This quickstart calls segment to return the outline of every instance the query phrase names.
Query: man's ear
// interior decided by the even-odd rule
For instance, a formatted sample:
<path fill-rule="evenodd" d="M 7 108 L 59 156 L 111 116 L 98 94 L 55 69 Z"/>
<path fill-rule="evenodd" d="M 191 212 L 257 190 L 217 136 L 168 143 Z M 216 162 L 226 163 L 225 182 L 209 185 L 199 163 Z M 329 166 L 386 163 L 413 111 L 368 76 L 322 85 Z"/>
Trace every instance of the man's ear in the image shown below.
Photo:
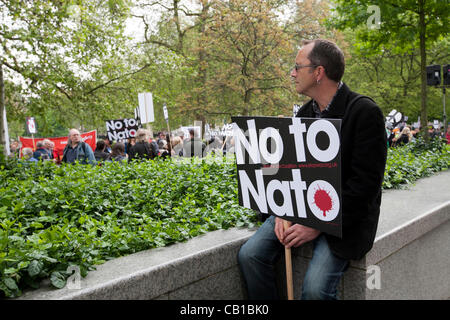
<path fill-rule="evenodd" d="M 315 71 L 316 73 L 316 79 L 319 81 L 323 80 L 324 74 L 325 76 L 325 71 L 323 67 L 324 66 L 318 66 Z"/>

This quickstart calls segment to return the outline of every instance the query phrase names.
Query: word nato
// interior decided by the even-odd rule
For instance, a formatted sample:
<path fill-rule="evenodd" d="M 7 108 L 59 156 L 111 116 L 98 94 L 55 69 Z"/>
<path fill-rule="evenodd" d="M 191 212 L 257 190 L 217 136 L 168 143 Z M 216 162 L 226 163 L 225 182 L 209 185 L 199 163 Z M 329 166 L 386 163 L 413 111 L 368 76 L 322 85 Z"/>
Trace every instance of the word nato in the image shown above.
<path fill-rule="evenodd" d="M 251 193 L 261 213 L 268 213 L 268 204 L 274 213 L 279 216 L 294 216 L 292 207 L 291 190 L 294 190 L 299 218 L 306 218 L 306 214 L 304 196 L 304 191 L 307 190 L 306 182 L 302 181 L 300 169 L 292 169 L 292 181 L 281 181 L 274 179 L 267 184 L 267 189 L 265 190 L 262 170 L 255 170 L 255 174 L 257 186 L 256 190 L 245 170 L 238 170 L 241 186 L 244 207 L 250 207 L 249 191 Z M 340 138 L 338 132 L 332 123 L 326 120 L 322 119 L 312 122 L 307 131 L 301 118 L 292 118 L 292 123 L 289 127 L 289 133 L 293 135 L 295 144 L 295 151 L 297 162 L 306 162 L 305 143 L 312 157 L 321 162 L 328 162 L 334 159 L 338 153 L 340 148 Z M 258 138 L 255 124 L 255 120 L 247 120 L 249 141 L 240 128 L 235 125 L 234 132 L 236 143 L 236 158 L 237 164 L 245 164 L 245 160 L 243 148 L 248 152 L 249 156 L 254 164 L 261 164 L 263 159 L 272 164 L 277 164 L 283 157 L 284 147 L 282 138 L 277 129 L 270 127 L 265 128 L 261 130 Z M 316 137 L 319 132 L 325 132 L 329 139 L 329 146 L 324 150 L 320 149 L 316 143 Z M 284 202 L 283 206 L 277 205 L 274 200 L 274 194 L 277 189 L 283 194 Z M 275 151 L 271 152 L 267 149 L 267 144 L 268 138 L 275 142 Z M 306 139 L 303 138 L 306 131 Z M 310 185 L 315 185 L 313 181 Z"/>

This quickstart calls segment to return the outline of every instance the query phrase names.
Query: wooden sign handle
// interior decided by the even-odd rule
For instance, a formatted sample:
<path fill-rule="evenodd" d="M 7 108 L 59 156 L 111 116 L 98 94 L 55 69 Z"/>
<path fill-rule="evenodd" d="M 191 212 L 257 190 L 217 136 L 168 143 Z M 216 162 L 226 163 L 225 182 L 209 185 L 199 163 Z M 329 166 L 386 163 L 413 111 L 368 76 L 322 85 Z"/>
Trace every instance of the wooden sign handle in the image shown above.
<path fill-rule="evenodd" d="M 287 290 L 288 300 L 294 300 L 293 281 L 292 269 L 291 248 L 285 248 L 285 256 L 286 268 L 286 272 Z M 284 228 L 286 231 L 289 227 L 288 221 L 284 220 L 283 222 Z"/>

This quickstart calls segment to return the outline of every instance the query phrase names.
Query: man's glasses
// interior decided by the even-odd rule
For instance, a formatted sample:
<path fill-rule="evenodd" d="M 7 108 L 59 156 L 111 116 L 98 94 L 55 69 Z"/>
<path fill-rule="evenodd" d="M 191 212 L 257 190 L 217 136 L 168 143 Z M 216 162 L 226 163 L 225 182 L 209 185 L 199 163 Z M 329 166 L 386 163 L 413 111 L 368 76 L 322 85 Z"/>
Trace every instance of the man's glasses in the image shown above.
<path fill-rule="evenodd" d="M 302 68 L 309 67 L 317 67 L 317 65 L 303 65 L 295 64 L 293 69 L 295 69 L 297 71 Z"/>

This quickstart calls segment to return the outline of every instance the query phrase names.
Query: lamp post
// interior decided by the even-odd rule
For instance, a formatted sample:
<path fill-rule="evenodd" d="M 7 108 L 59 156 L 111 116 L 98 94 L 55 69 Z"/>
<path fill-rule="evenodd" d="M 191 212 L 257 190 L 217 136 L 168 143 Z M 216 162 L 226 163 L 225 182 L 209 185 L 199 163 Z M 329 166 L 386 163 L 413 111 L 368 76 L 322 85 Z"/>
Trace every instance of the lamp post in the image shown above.
<path fill-rule="evenodd" d="M 450 64 L 442 65 L 443 71 L 443 81 L 441 86 L 441 65 L 431 65 L 426 67 L 427 75 L 427 85 L 434 86 L 437 88 L 442 88 L 443 96 L 443 114 L 444 132 L 446 132 L 448 127 L 446 114 L 445 103 L 446 87 L 450 85 Z"/>
<path fill-rule="evenodd" d="M 448 124 L 447 121 L 445 105 L 445 100 L 446 90 L 445 83 L 442 87 L 443 91 L 443 115 L 444 129 L 444 133 L 448 132 L 447 131 Z"/>

